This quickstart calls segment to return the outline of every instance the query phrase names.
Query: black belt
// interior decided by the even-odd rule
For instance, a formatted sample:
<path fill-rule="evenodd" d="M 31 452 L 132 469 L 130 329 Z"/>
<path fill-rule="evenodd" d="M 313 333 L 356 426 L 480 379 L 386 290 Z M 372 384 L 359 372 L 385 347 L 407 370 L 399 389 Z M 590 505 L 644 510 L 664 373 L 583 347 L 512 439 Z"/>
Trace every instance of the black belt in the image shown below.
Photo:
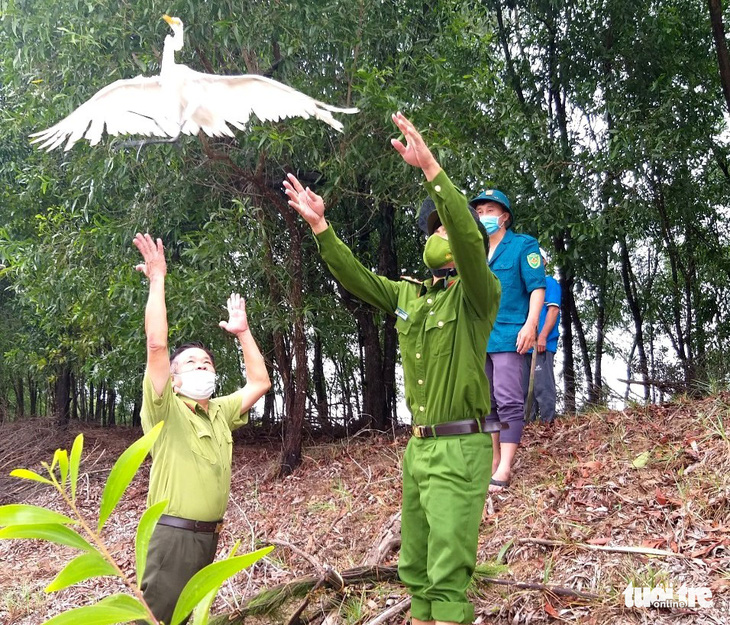
<path fill-rule="evenodd" d="M 508 427 L 508 425 L 499 422 L 487 421 L 485 416 L 479 419 L 471 419 L 447 422 L 434 425 L 412 425 L 412 432 L 414 437 L 421 438 L 477 433 L 487 433 L 498 432 Z"/>
<path fill-rule="evenodd" d="M 205 522 L 181 518 L 163 514 L 159 519 L 158 524 L 201 533 L 212 533 L 219 534 L 223 526 L 223 521 L 215 521 Z"/>

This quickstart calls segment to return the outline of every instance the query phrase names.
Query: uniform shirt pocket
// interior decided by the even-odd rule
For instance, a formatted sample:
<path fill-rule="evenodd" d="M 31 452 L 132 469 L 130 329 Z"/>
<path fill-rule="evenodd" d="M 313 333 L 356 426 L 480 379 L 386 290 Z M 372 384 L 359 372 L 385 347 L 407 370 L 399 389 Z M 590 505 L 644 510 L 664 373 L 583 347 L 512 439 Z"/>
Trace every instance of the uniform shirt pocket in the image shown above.
<path fill-rule="evenodd" d="M 217 455 L 215 448 L 216 443 L 211 432 L 208 431 L 201 427 L 196 427 L 192 435 L 191 448 L 194 453 L 202 459 L 212 464 L 217 464 Z"/>
<path fill-rule="evenodd" d="M 433 310 L 426 317 L 425 322 L 426 342 L 429 355 L 439 355 L 452 352 L 454 347 L 455 327 L 457 312 L 454 307 L 445 307 L 439 310 Z"/>

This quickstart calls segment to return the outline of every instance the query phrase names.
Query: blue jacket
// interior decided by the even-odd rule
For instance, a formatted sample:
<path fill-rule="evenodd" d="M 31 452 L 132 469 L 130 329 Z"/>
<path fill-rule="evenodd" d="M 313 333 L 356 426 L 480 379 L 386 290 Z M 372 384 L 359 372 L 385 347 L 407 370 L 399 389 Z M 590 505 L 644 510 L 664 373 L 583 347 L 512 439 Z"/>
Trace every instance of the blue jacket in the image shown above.
<path fill-rule="evenodd" d="M 518 333 L 526 321 L 529 309 L 530 294 L 533 290 L 546 287 L 545 272 L 541 257 L 537 240 L 529 235 L 515 234 L 510 228 L 496 248 L 488 265 L 501 282 L 502 296 L 495 324 L 492 330 L 487 348 L 487 353 L 506 352 L 515 352 Z"/>

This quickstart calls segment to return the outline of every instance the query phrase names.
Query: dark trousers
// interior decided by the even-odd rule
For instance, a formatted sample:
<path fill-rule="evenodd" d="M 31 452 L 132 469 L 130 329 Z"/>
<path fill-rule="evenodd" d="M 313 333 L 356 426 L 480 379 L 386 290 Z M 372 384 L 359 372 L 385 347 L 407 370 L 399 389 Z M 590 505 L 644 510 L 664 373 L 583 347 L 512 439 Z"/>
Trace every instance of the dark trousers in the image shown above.
<path fill-rule="evenodd" d="M 534 378 L 534 394 L 531 415 L 527 415 L 528 421 L 536 420 L 538 411 L 542 422 L 551 422 L 555 419 L 556 403 L 556 388 L 554 376 L 554 352 L 546 351 L 537 354 Z M 525 354 L 524 359 L 524 386 L 525 400 L 528 392 L 529 377 L 532 358 L 532 354 Z"/>
<path fill-rule="evenodd" d="M 214 533 L 205 533 L 171 527 L 158 524 L 153 533 L 149 547 L 146 566 L 141 586 L 144 598 L 157 619 L 167 624 L 171 622 L 175 605 L 180 594 L 185 585 L 198 571 L 214 561 L 219 535 Z"/>

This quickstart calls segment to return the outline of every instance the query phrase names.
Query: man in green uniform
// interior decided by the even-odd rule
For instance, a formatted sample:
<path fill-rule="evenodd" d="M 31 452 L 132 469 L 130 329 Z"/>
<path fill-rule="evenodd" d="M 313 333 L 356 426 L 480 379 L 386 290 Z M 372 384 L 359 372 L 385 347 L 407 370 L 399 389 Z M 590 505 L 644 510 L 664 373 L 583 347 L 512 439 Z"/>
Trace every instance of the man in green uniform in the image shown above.
<path fill-rule="evenodd" d="M 322 198 L 300 184 L 292 174 L 284 184 L 290 203 L 313 229 L 322 256 L 333 274 L 347 290 L 369 304 L 395 316 L 403 365 L 406 402 L 413 416 L 413 435 L 403 456 L 402 542 L 398 573 L 412 595 L 411 614 L 414 623 L 472 623 L 474 608 L 465 594 L 476 562 L 478 532 L 490 476 L 492 442 L 483 416 L 490 412 L 490 391 L 484 370 L 487 343 L 500 301 L 500 283 L 487 266 L 484 238 L 465 198 L 451 183 L 411 123 L 399 113 L 392 118 L 407 140 L 405 146 L 395 138 L 391 143 L 406 162 L 423 170 L 427 181 L 425 186 L 437 210 L 426 218 L 429 233 L 424 252 L 424 262 L 439 276 L 443 269 L 454 269 L 446 277 L 430 279 L 419 285 L 409 281 L 391 281 L 366 269 L 336 235 L 325 219 Z"/>
<path fill-rule="evenodd" d="M 180 592 L 193 575 L 214 560 L 220 530 L 230 491 L 232 447 L 231 431 L 247 422 L 249 409 L 270 389 L 270 381 L 264 361 L 249 328 L 244 301 L 238 294 L 232 294 L 227 303 L 229 319 L 219 325 L 239 339 L 248 378 L 245 386 L 233 394 L 211 399 L 215 386 L 215 367 L 213 355 L 199 343 L 185 344 L 168 356 L 168 329 L 164 285 L 166 266 L 162 242 L 138 233 L 133 242 L 143 256 L 144 263 L 135 267 L 149 279 L 149 295 L 145 313 L 145 328 L 147 340 L 147 363 L 143 385 L 142 425 L 145 432 L 161 421 L 166 422 L 153 448 L 148 501 L 149 506 L 164 500 L 168 502 L 151 538 L 146 567 L 141 586 L 145 600 L 158 620 L 169 624 Z"/>

